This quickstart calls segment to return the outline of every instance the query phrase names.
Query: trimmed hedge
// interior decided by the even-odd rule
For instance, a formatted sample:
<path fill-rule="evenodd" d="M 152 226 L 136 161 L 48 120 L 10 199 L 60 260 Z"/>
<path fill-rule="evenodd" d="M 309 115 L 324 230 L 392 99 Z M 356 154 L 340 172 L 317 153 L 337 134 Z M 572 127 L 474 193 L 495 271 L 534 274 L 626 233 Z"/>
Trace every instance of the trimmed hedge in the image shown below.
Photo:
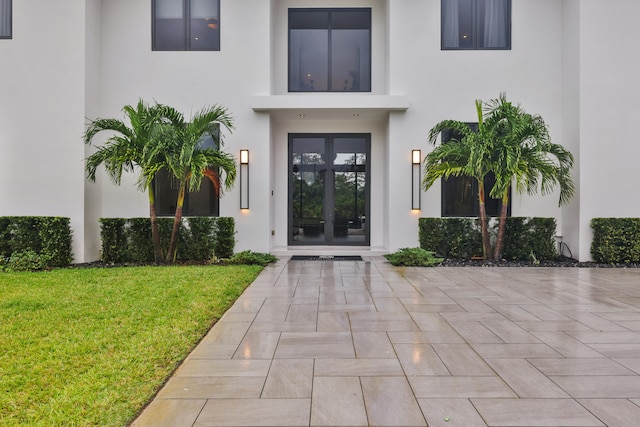
<path fill-rule="evenodd" d="M 419 240 L 421 248 L 432 251 L 441 256 L 460 259 L 468 259 L 475 256 L 482 256 L 482 240 L 479 221 L 475 218 L 419 218 Z M 555 238 L 556 228 L 556 221 L 552 218 L 537 218 L 507 217 L 505 227 L 503 258 L 511 260 L 530 260 L 534 257 L 538 260 L 549 260 L 557 257 Z"/>
<path fill-rule="evenodd" d="M 640 263 L 640 218 L 593 218 L 591 222 L 593 237 L 591 248 L 591 254 L 595 262 L 606 263 Z"/>
<path fill-rule="evenodd" d="M 468 259 L 474 256 L 482 256 L 482 240 L 480 228 L 478 221 L 472 218 L 419 218 L 419 239 L 420 247 L 425 250 L 432 251 L 441 256 L 449 258 Z"/>
<path fill-rule="evenodd" d="M 65 267 L 70 265 L 73 259 L 72 250 L 72 234 L 69 218 L 63 217 L 21 216 L 12 216 L 10 217 L 0 217 L 0 257 L 10 259 L 14 254 L 31 252 L 39 256 L 45 261 L 46 267 Z"/>
<path fill-rule="evenodd" d="M 214 253 L 215 241 L 215 230 L 217 218 L 209 217 L 190 217 L 188 220 L 188 231 L 183 227 L 178 237 L 182 237 L 179 243 L 179 251 L 181 247 L 182 255 L 184 259 L 193 260 L 206 260 L 211 259 Z"/>
<path fill-rule="evenodd" d="M 214 253 L 217 258 L 230 258 L 234 255 L 235 241 L 235 220 L 231 217 L 219 217 L 216 222 L 216 235 L 214 247 Z"/>
<path fill-rule="evenodd" d="M 505 224 L 505 232 L 504 241 L 503 258 L 509 260 L 551 260 L 557 258 L 557 249 L 556 234 L 557 224 L 555 218 L 530 217 L 508 217 Z"/>
<path fill-rule="evenodd" d="M 145 263 L 154 262 L 153 244 L 151 232 L 151 223 L 149 218 L 101 218 L 102 261 L 109 263 L 120 263 L 124 262 Z M 219 257 L 216 246 L 222 235 L 224 244 L 227 234 L 235 235 L 233 218 L 189 217 L 184 219 L 179 230 L 177 252 L 174 258 L 178 260 L 204 261 L 212 258 L 214 254 Z M 158 223 L 161 244 L 164 254 L 168 249 L 174 218 L 160 217 Z M 233 256 L 234 241 L 231 247 L 231 255 L 225 257 Z"/>

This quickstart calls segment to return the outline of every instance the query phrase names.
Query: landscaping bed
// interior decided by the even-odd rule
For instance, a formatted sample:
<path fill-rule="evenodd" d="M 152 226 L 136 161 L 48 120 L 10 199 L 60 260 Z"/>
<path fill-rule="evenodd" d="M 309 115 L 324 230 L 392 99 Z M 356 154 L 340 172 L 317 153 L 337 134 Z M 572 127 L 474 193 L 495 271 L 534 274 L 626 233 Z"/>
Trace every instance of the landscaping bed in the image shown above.
<path fill-rule="evenodd" d="M 640 264 L 636 263 L 608 263 L 586 262 L 580 262 L 574 259 L 565 257 L 554 260 L 543 260 L 536 262 L 528 260 L 509 260 L 491 261 L 468 259 L 446 259 L 439 265 L 445 267 L 558 267 L 581 268 L 640 268 Z"/>

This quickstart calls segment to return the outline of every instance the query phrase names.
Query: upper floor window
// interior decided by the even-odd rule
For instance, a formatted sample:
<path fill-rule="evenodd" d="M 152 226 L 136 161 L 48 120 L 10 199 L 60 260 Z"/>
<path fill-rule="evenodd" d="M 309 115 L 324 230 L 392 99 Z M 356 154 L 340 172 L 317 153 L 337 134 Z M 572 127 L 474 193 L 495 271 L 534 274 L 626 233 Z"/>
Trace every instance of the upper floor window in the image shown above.
<path fill-rule="evenodd" d="M 441 11 L 442 25 L 441 45 L 443 50 L 486 49 L 507 50 L 511 49 L 511 0 L 441 0 Z"/>
<path fill-rule="evenodd" d="M 314 9 L 289 9 L 289 92 L 343 92 L 347 91 L 364 92 L 371 92 L 371 8 L 339 8 L 333 9 L 318 8 Z"/>
<path fill-rule="evenodd" d="M 216 51 L 220 50 L 220 21 L 219 0 L 152 0 L 153 29 L 152 44 L 152 49 L 156 51 L 170 51 L 193 50 Z"/>
<path fill-rule="evenodd" d="M 8 39 L 12 38 L 12 4 L 11 0 L 0 0 L 0 39 Z"/>
<path fill-rule="evenodd" d="M 466 176 L 451 176 L 447 179 L 442 179 L 442 188 L 441 217 L 479 217 L 479 190 L 477 180 L 474 178 Z M 488 173 L 484 180 L 486 216 L 495 217 L 500 216 L 501 200 L 492 198 L 487 195 L 496 182 L 494 173 Z M 446 143 L 452 139 L 461 137 L 456 131 L 448 130 L 441 133 L 442 143 Z M 511 216 L 511 198 L 509 198 L 509 203 L 507 209 L 507 215 Z M 477 129 L 477 123 L 467 123 L 473 130 Z"/>

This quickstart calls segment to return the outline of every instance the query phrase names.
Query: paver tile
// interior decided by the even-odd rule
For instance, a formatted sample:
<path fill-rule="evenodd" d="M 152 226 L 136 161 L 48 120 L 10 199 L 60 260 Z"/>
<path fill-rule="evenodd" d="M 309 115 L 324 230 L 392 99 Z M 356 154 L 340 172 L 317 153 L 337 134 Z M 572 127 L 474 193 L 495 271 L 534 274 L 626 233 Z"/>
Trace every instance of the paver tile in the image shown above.
<path fill-rule="evenodd" d="M 471 399 L 473 404 L 489 426 L 502 427 L 520 427 L 565 426 L 572 427 L 604 426 L 604 424 L 578 403 L 572 399 Z"/>
<path fill-rule="evenodd" d="M 192 427 L 233 426 L 301 426 L 309 424 L 309 419 L 311 399 L 209 399 Z"/>
<path fill-rule="evenodd" d="M 193 351 L 132 426 L 215 426 L 412 425 L 480 427 L 521 426 L 635 426 L 640 414 L 640 269 L 414 267 L 394 268 L 380 255 L 356 262 L 287 261 L 267 267 Z"/>
<path fill-rule="evenodd" d="M 367 426 L 368 424 L 360 380 L 356 377 L 345 376 L 343 377 L 321 377 L 314 377 L 313 388 L 313 395 L 311 407 L 311 426 Z"/>

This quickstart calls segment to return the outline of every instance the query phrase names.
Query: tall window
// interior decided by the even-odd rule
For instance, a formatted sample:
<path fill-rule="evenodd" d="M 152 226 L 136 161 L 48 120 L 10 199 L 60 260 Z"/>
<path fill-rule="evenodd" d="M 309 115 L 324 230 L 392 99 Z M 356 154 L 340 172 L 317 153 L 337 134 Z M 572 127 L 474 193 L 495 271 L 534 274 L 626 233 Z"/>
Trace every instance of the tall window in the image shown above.
<path fill-rule="evenodd" d="M 219 0 L 152 0 L 153 29 L 152 44 L 152 49 L 156 51 L 172 51 L 193 50 L 216 51 L 220 50 L 220 21 Z"/>
<path fill-rule="evenodd" d="M 463 176 L 453 176 L 446 179 L 442 179 L 442 190 L 441 217 L 479 217 L 479 197 L 478 184 L 475 178 Z M 495 176 L 490 172 L 485 178 L 484 182 L 485 192 L 485 206 L 487 216 L 495 217 L 500 215 L 501 201 L 498 199 L 492 199 L 487 195 L 495 183 Z M 446 143 L 452 139 L 457 139 L 461 137 L 457 132 L 448 130 L 441 133 L 442 143 Z M 477 129 L 477 123 L 467 123 L 472 129 Z M 509 202 L 507 214 L 510 215 L 511 209 L 511 198 L 509 198 Z"/>
<path fill-rule="evenodd" d="M 442 33 L 441 38 L 441 45 L 443 50 L 471 49 L 498 49 L 506 50 L 511 49 L 511 0 L 441 0 Z"/>
<path fill-rule="evenodd" d="M 12 7 L 11 0 L 0 0 L 0 39 L 8 39 L 12 38 Z"/>
<path fill-rule="evenodd" d="M 289 9 L 289 92 L 348 92 L 371 92 L 371 8 L 351 8 L 321 9 Z"/>
<path fill-rule="evenodd" d="M 209 177 L 204 177 L 199 190 L 186 192 L 183 208 L 183 216 L 219 216 L 219 183 L 216 178 L 215 183 Z M 169 171 L 162 169 L 156 176 L 154 180 L 155 200 L 156 213 L 161 216 L 172 216 L 175 214 L 179 187 L 179 182 Z M 214 140 L 211 136 L 205 136 L 198 144 L 198 148 L 212 148 L 216 147 Z"/>

